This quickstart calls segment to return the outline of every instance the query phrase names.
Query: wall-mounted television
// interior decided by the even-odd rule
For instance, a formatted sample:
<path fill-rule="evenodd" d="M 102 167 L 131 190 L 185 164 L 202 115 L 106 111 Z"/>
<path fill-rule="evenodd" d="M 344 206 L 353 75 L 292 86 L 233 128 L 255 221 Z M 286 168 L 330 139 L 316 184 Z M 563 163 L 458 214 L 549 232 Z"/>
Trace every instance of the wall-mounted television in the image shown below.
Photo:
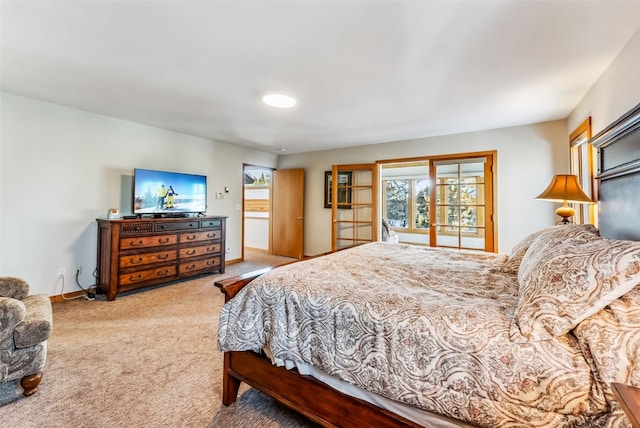
<path fill-rule="evenodd" d="M 183 173 L 135 168 L 134 173 L 134 188 L 133 213 L 140 215 L 150 214 L 155 215 L 177 215 L 191 213 L 205 213 L 207 208 L 207 177 L 203 175 L 198 175 Z"/>

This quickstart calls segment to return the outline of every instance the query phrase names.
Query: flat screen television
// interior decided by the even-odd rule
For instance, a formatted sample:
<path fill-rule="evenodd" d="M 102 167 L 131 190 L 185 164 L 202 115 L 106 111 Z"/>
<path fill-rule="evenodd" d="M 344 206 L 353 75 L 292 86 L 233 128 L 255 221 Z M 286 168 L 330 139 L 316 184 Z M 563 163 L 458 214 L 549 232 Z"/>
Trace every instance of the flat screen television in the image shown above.
<path fill-rule="evenodd" d="M 135 168 L 134 173 L 134 188 L 133 213 L 139 215 L 149 214 L 161 216 L 178 215 L 190 213 L 205 213 L 207 208 L 207 177 L 202 175 Z"/>

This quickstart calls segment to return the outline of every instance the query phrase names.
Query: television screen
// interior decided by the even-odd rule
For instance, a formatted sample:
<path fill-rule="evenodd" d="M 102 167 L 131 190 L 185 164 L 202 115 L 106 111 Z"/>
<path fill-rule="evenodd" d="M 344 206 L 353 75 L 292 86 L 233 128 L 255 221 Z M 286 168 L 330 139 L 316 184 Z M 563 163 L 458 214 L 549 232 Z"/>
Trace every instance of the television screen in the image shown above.
<path fill-rule="evenodd" d="M 134 214 L 157 214 L 202 213 L 206 212 L 207 205 L 206 190 L 206 176 L 164 171 L 141 169 L 134 169 L 134 197 L 133 208 Z"/>

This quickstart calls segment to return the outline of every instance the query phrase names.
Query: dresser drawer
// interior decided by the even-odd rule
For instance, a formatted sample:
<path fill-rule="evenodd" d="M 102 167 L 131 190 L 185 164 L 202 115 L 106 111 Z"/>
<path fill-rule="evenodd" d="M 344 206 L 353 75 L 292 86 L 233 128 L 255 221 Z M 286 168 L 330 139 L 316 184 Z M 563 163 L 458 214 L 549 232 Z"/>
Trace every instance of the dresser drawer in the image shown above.
<path fill-rule="evenodd" d="M 155 232 L 162 231 L 166 231 L 195 229 L 199 229 L 200 223 L 198 220 L 192 220 L 190 221 L 171 222 L 163 223 L 159 223 L 155 224 Z"/>
<path fill-rule="evenodd" d="M 177 256 L 177 250 L 168 250 L 170 251 L 165 251 L 149 253 L 141 253 L 129 255 L 121 255 L 119 261 L 119 266 L 122 268 L 158 263 L 169 261 L 176 260 Z"/>
<path fill-rule="evenodd" d="M 221 246 L 218 242 L 214 244 L 206 245 L 202 246 L 190 247 L 180 249 L 180 259 L 186 259 L 184 258 L 203 256 L 203 255 L 220 253 Z"/>
<path fill-rule="evenodd" d="M 204 228 L 221 227 L 222 223 L 222 219 L 211 219 L 207 220 L 202 220 L 201 223 L 201 227 Z"/>
<path fill-rule="evenodd" d="M 173 265 L 168 266 L 145 270 L 132 272 L 132 273 L 121 274 L 119 277 L 121 286 L 125 286 L 138 283 L 159 279 L 170 279 L 176 275 L 176 266 Z"/>
<path fill-rule="evenodd" d="M 184 263 L 180 263 L 179 274 L 185 274 L 201 270 L 214 268 L 220 266 L 220 257 L 213 257 L 208 259 L 191 261 Z"/>
<path fill-rule="evenodd" d="M 148 233 L 153 231 L 153 223 L 147 222 L 141 223 L 123 223 L 121 226 L 121 233 L 124 235 L 132 235 L 144 233 Z"/>
<path fill-rule="evenodd" d="M 221 230 L 211 230 L 207 231 L 188 233 L 181 233 L 178 241 L 182 244 L 183 243 L 195 242 L 209 240 L 220 239 L 222 235 Z"/>
<path fill-rule="evenodd" d="M 121 239 L 120 244 L 120 250 L 133 249 L 138 249 L 142 248 L 176 244 L 178 239 L 176 234 L 169 234 L 167 235 L 163 235 L 143 237 L 137 237 L 127 238 Z"/>

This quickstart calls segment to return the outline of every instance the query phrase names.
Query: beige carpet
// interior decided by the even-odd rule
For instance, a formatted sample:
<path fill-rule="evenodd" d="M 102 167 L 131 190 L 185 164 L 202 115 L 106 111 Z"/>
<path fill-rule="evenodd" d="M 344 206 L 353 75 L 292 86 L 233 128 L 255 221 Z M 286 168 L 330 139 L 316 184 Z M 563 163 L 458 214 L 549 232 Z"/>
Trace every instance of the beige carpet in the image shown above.
<path fill-rule="evenodd" d="M 49 352 L 42 383 L 34 396 L 21 399 L 0 407 L 0 427 L 257 427 L 316 427 L 312 423 L 257 391 L 243 384 L 238 402 L 226 408 L 221 403 L 222 354 L 216 348 L 218 315 L 225 298 L 213 284 L 218 279 L 250 271 L 282 261 L 265 255 L 261 260 L 230 265 L 224 275 L 212 275 L 188 281 L 119 296 L 113 303 L 102 300 L 88 301 L 83 298 L 54 304 L 54 328 L 49 343 Z"/>

